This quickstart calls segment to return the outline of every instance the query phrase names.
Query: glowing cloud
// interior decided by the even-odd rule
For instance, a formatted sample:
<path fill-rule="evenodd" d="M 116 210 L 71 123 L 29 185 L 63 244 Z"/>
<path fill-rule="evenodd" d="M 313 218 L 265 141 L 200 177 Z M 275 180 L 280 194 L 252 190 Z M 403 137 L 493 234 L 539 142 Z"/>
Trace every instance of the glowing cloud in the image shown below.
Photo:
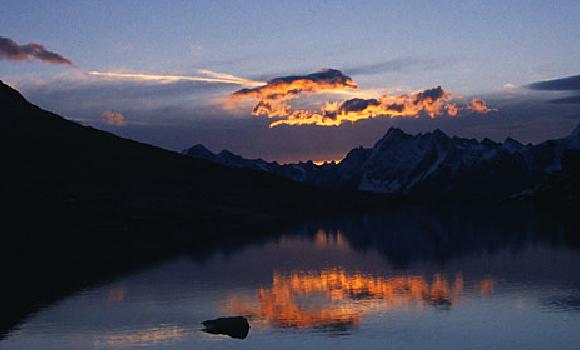
<path fill-rule="evenodd" d="M 121 126 L 125 124 L 125 116 L 120 113 L 115 112 L 111 111 L 107 111 L 102 114 L 102 116 L 103 120 L 108 124 L 117 126 Z"/>
<path fill-rule="evenodd" d="M 395 95 L 385 95 L 374 98 L 361 98 L 357 97 L 344 100 L 340 102 L 327 102 L 320 110 L 314 111 L 302 109 L 293 110 L 291 105 L 286 101 L 297 98 L 304 94 L 329 94 L 356 95 L 359 90 L 357 84 L 349 77 L 337 70 L 325 69 L 313 74 L 283 77 L 271 80 L 267 84 L 254 88 L 237 90 L 230 95 L 230 100 L 235 101 L 250 99 L 257 100 L 257 104 L 253 107 L 252 114 L 259 116 L 263 115 L 272 118 L 281 118 L 270 123 L 270 127 L 282 125 L 304 125 L 337 126 L 347 122 L 353 123 L 360 120 L 378 117 L 416 117 L 423 114 L 433 118 L 445 114 L 452 116 L 456 116 L 460 110 L 470 110 L 480 113 L 485 113 L 491 111 L 482 100 L 474 98 L 469 105 L 460 105 L 449 102 L 453 99 L 458 99 L 463 97 L 446 92 L 441 86 L 409 94 Z"/>
<path fill-rule="evenodd" d="M 206 75 L 206 77 L 181 75 L 162 75 L 152 74 L 130 73 L 105 72 L 93 71 L 88 72 L 89 75 L 98 76 L 111 79 L 136 80 L 151 81 L 158 81 L 162 83 L 172 83 L 178 81 L 194 81 L 212 83 L 230 84 L 244 86 L 249 86 L 253 87 L 263 85 L 265 84 L 265 82 L 246 79 L 227 74 L 219 73 L 208 70 L 198 70 L 200 74 Z"/>
<path fill-rule="evenodd" d="M 61 64 L 74 66 L 71 60 L 68 59 L 57 53 L 50 51 L 40 44 L 36 43 L 30 43 L 23 45 L 17 44 L 14 40 L 0 36 L 0 59 L 12 60 L 16 61 L 37 60 L 50 64 Z"/>
<path fill-rule="evenodd" d="M 492 111 L 496 111 L 493 109 L 488 108 L 484 101 L 481 100 L 477 98 L 473 98 L 467 108 L 468 109 L 481 113 L 486 113 Z"/>
<path fill-rule="evenodd" d="M 253 114 L 258 115 L 266 115 L 270 117 L 281 117 L 290 114 L 290 106 L 283 101 L 296 98 L 303 94 L 335 93 L 357 89 L 357 86 L 352 79 L 338 70 L 330 69 L 325 69 L 316 73 L 305 75 L 296 75 L 277 78 L 269 81 L 265 85 L 249 89 L 242 89 L 235 92 L 231 95 L 233 100 L 256 99 L 258 101 L 253 110 Z"/>

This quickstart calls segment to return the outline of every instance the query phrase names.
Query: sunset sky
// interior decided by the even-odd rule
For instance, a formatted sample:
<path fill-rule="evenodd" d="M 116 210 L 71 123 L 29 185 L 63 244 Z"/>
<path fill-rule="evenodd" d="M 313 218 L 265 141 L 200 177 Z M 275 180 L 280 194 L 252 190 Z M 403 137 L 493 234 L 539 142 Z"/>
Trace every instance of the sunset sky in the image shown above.
<path fill-rule="evenodd" d="M 393 125 L 410 132 L 423 132 L 439 128 L 453 135 L 501 140 L 508 136 L 530 143 L 567 135 L 580 121 L 580 20 L 580 1 L 364 1 L 300 1 L 284 2 L 262 1 L 3 1 L 0 13 L 0 79 L 20 90 L 33 103 L 71 119 L 128 137 L 179 151 L 201 142 L 216 152 L 225 148 L 245 156 L 284 161 L 339 159 L 353 146 L 370 146 Z M 331 77 L 315 75 L 324 68 L 340 71 Z M 474 107 L 473 97 L 487 105 L 483 112 Z M 439 94 L 424 104 L 424 90 Z"/>

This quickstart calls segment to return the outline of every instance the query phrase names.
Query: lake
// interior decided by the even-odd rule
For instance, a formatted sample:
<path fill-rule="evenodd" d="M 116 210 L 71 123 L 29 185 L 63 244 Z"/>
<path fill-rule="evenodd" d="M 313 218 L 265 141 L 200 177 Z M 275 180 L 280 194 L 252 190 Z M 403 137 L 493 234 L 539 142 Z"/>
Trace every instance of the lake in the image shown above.
<path fill-rule="evenodd" d="M 271 235 L 242 245 L 229 243 L 196 250 L 160 264 L 77 293 L 39 311 L 0 341 L 0 349 L 124 349 L 136 348 L 159 349 L 384 349 L 580 349 L 580 233 L 577 226 L 552 213 L 517 207 L 501 208 L 462 206 L 464 207 L 410 208 L 323 218 L 293 225 Z M 205 333 L 200 322 L 220 317 L 244 315 L 252 326 L 245 340 Z"/>

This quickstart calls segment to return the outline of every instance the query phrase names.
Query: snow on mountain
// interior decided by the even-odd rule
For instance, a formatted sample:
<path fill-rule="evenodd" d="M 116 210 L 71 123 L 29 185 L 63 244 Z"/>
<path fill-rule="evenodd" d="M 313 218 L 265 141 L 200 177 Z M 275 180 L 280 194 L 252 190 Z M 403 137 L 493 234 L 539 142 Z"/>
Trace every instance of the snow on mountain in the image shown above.
<path fill-rule="evenodd" d="M 259 159 L 249 160 L 225 151 L 215 155 L 199 144 L 183 152 L 188 155 L 209 160 L 230 167 L 260 170 L 290 178 L 297 181 L 323 187 L 346 188 L 383 193 L 439 197 L 496 198 L 520 192 L 538 185 L 546 175 L 560 170 L 562 155 L 566 150 L 580 150 L 580 125 L 567 137 L 534 145 L 524 145 L 509 137 L 501 144 L 485 138 L 481 141 L 449 136 L 440 130 L 416 135 L 410 135 L 397 128 L 392 128 L 371 148 L 355 148 L 338 164 L 315 165 L 311 162 L 284 165 Z"/>

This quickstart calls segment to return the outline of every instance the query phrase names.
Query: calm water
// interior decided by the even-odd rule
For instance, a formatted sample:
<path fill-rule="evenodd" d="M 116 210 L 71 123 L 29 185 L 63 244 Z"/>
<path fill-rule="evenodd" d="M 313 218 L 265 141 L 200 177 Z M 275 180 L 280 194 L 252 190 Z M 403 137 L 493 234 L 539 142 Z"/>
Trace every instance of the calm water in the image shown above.
<path fill-rule="evenodd" d="M 580 349 L 580 251 L 577 244 L 580 233 L 556 218 L 523 209 L 448 209 L 409 209 L 396 212 L 349 216 L 306 223 L 273 235 L 267 240 L 236 247 L 229 246 L 181 257 L 152 268 L 79 293 L 41 311 L 0 342 L 0 349 L 113 349 L 136 348 L 159 349 L 242 349 L 351 348 L 384 349 Z M 247 338 L 242 340 L 201 332 L 201 321 L 229 315 L 246 315 L 252 327 Z"/>

